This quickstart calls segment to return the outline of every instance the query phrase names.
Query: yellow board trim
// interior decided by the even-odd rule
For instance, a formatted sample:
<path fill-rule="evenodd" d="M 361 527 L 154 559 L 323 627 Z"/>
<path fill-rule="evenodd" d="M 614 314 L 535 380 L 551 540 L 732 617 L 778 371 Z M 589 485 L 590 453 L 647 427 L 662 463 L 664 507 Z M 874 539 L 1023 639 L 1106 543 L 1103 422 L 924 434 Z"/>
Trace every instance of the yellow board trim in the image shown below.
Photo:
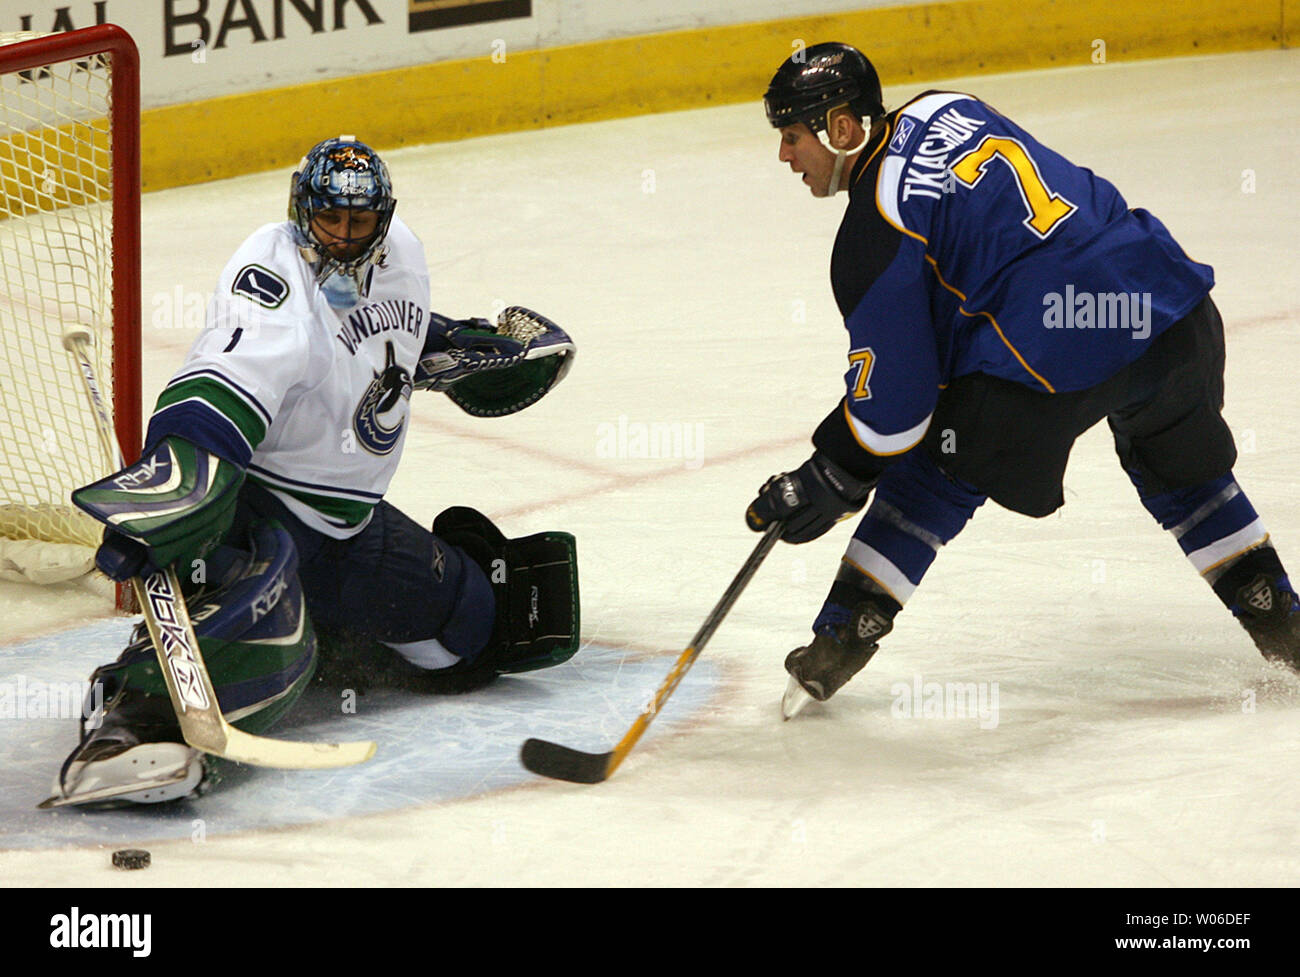
<path fill-rule="evenodd" d="M 0 137 L 0 220 L 35 212 L 41 212 L 108 199 L 110 182 L 110 149 L 106 119 L 83 123 L 73 123 L 58 127 L 44 127 Z"/>
<path fill-rule="evenodd" d="M 533 51 L 509 51 L 503 63 L 483 58 L 439 62 L 147 110 L 142 116 L 144 187 L 151 190 L 291 166 L 312 143 L 329 135 L 352 131 L 379 149 L 738 102 L 753 102 L 756 130 L 765 126 L 759 101 L 772 73 L 799 41 L 846 40 L 863 46 L 888 87 L 953 76 L 1091 64 L 1097 40 L 1104 42 L 1107 62 L 1284 47 L 1300 33 L 1300 0 L 1153 0 L 1140 4 L 1115 4 L 1108 0 L 956 0 L 627 37 Z"/>

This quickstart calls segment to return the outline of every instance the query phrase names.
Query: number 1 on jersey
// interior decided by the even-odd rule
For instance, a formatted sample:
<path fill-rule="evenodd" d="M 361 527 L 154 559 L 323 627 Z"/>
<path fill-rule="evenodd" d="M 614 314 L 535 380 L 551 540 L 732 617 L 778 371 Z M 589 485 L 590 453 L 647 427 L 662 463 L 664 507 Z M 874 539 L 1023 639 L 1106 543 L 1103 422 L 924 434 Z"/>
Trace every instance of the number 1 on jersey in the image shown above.
<path fill-rule="evenodd" d="M 953 162 L 950 169 L 955 178 L 968 188 L 974 189 L 985 175 L 989 163 L 996 157 L 1001 158 L 1012 170 L 1029 215 L 1022 223 L 1041 239 L 1045 239 L 1062 222 L 1077 210 L 1077 206 L 1046 187 L 1036 164 L 1022 144 L 1012 138 L 987 136 L 980 143 L 978 147 L 963 155 Z"/>

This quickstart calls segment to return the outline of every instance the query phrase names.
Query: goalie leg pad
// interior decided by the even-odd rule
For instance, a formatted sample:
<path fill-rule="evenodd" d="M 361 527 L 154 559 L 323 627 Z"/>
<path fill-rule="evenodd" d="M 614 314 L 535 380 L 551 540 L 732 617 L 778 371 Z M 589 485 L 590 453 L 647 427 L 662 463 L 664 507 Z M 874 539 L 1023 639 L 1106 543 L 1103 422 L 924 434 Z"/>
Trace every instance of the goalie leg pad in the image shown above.
<path fill-rule="evenodd" d="M 298 561 L 290 536 L 278 526 L 263 524 L 254 529 L 248 552 L 220 546 L 207 560 L 208 584 L 186 601 L 222 712 L 230 723 L 249 733 L 262 733 L 289 710 L 309 684 L 316 665 L 316 640 L 295 572 Z M 166 755 L 177 761 L 185 789 L 179 793 L 172 781 L 149 786 L 148 796 L 124 796 L 118 799 L 138 802 L 172 799 L 194 788 L 196 779 L 149 635 L 141 624 L 119 660 L 94 671 L 79 744 L 66 761 L 55 786 L 61 803 L 79 803 L 78 797 L 111 789 L 114 778 L 131 774 L 131 764 L 121 758 L 144 747 L 151 763 Z"/>
<path fill-rule="evenodd" d="M 473 663 L 490 666 L 495 673 L 515 673 L 549 667 L 569 660 L 579 647 L 580 607 L 575 538 L 568 533 L 550 532 L 509 540 L 486 516 L 468 507 L 452 507 L 438 516 L 433 525 L 434 534 L 449 544 L 460 547 L 481 566 L 493 588 L 496 606 L 493 632 L 486 648 Z"/>

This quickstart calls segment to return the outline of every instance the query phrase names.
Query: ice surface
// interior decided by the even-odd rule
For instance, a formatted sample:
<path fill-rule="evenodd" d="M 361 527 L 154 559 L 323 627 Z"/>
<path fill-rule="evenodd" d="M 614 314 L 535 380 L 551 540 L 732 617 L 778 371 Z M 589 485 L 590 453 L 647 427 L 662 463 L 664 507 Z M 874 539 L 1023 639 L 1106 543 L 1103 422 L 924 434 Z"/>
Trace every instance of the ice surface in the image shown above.
<path fill-rule="evenodd" d="M 611 749 L 753 547 L 741 512 L 765 477 L 803 461 L 811 431 L 840 393 L 844 341 L 826 275 L 842 202 L 816 202 L 777 159 L 777 141 L 756 103 L 388 152 L 402 215 L 427 244 L 439 312 L 484 316 L 515 302 L 536 308 L 570 330 L 580 348 L 574 371 L 547 400 L 510 419 L 475 421 L 434 395 L 417 396 L 405 460 L 389 497 L 425 524 L 447 504 L 476 504 L 514 535 L 561 527 L 579 538 L 587 650 L 562 670 L 518 678 L 474 704 L 439 700 L 390 712 L 402 750 L 424 738 L 421 776 L 450 779 L 480 731 L 488 743 L 478 781 L 445 795 L 414 792 L 395 769 L 382 771 L 395 811 L 363 810 L 373 774 L 332 772 L 333 807 L 312 824 L 257 828 L 257 811 L 295 802 L 281 774 L 231 785 L 228 798 L 193 806 L 206 840 L 134 819 L 113 837 L 152 849 L 151 885 L 372 885 L 1293 885 L 1300 876 L 1300 681 L 1269 667 L 1137 501 L 1102 428 L 1083 437 L 1072 456 L 1063 511 L 1038 522 L 987 506 L 944 552 L 871 665 L 831 701 L 782 723 L 783 656 L 805 638 L 850 533 L 849 524 L 810 545 L 775 549 L 679 691 L 682 715 L 655 727 L 609 782 L 591 788 L 508 775 L 510 738 L 539 735 L 589 750 Z M 1116 182 L 1129 201 L 1160 216 L 1192 256 L 1214 265 L 1228 337 L 1227 416 L 1242 449 L 1236 472 L 1293 569 L 1300 566 L 1297 250 L 1300 53 L 1287 51 L 1065 69 L 944 83 L 979 94 L 1051 146 Z M 284 212 L 285 173 L 148 195 L 145 201 L 145 400 L 150 403 L 194 336 L 185 312 L 247 233 Z M 101 824 L 47 818 L 42 850 L 0 850 L 0 882 L 17 885 L 116 885 Z M 53 675 L 79 677 L 102 655 L 86 647 L 87 603 L 33 595 L 1 590 L 0 626 L 12 638 L 43 634 Z M 47 730 L 0 718 L 0 749 L 31 762 L 3 765 L 2 789 L 44 790 L 66 747 Z M 969 682 L 998 693 L 996 719 L 899 717 L 904 688 Z M 646 457 L 650 433 L 666 438 L 670 457 Z M 42 844 L 41 822 L 32 816 L 21 844 Z M 887 89 L 891 106 L 920 89 Z"/>

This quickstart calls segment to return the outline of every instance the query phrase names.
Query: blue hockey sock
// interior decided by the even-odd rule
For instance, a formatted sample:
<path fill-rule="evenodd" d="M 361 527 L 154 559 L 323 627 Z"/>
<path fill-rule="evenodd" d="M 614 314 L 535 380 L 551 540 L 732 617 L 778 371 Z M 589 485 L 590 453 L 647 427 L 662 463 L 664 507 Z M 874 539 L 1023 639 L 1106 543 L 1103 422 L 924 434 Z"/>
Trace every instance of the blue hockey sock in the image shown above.
<path fill-rule="evenodd" d="M 1171 532 L 1194 567 L 1211 585 L 1224 604 L 1238 617 L 1244 612 L 1237 602 L 1240 590 L 1261 574 L 1272 578 L 1280 592 L 1294 596 L 1294 590 L 1255 509 L 1232 475 L 1228 474 L 1201 485 L 1152 496 L 1142 496 L 1142 502 L 1163 527 Z"/>
<path fill-rule="evenodd" d="M 901 605 L 909 598 L 934 560 L 939 549 L 957 535 L 986 498 L 972 488 L 949 477 L 924 452 L 913 451 L 886 471 L 876 488 L 872 502 L 860 523 L 847 549 L 843 560 L 868 576 Z"/>
<path fill-rule="evenodd" d="M 891 618 L 909 598 L 935 558 L 939 548 L 957 535 L 986 497 L 943 473 L 926 453 L 914 450 L 887 470 L 876 487 L 874 497 L 846 550 L 841 570 L 813 627 L 817 633 L 847 622 L 854 607 L 866 596 L 876 595 L 883 609 Z"/>

